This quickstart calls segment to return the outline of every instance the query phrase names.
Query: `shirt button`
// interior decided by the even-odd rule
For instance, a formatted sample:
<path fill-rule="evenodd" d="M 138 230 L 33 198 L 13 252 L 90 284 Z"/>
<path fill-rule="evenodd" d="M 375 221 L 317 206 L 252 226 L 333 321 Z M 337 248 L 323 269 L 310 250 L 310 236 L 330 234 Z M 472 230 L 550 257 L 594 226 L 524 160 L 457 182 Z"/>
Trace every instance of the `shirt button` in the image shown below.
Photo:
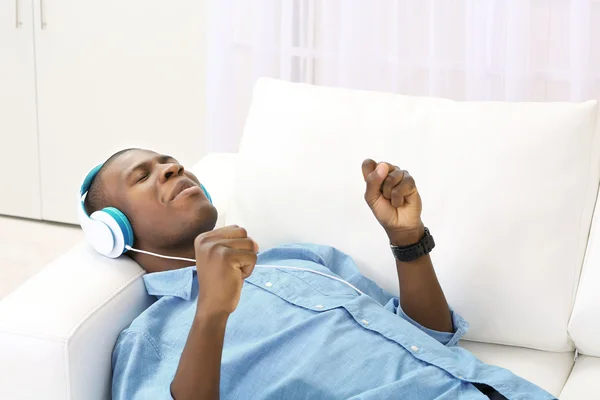
<path fill-rule="evenodd" d="M 460 379 L 464 379 L 464 377 L 462 375 L 458 375 L 459 380 Z"/>
<path fill-rule="evenodd" d="M 273 285 L 273 283 L 271 282 L 266 282 L 265 285 L 267 287 L 272 287 Z"/>
<path fill-rule="evenodd" d="M 361 319 L 363 320 L 361 322 L 366 325 L 370 324 L 368 323 L 370 322 L 365 319 Z"/>
<path fill-rule="evenodd" d="M 325 306 L 319 304 L 314 307 L 318 309 L 323 309 L 324 307 Z"/>
<path fill-rule="evenodd" d="M 415 352 L 416 352 L 420 349 L 416 346 L 414 344 L 412 347 L 411 345 L 411 350 Z"/>

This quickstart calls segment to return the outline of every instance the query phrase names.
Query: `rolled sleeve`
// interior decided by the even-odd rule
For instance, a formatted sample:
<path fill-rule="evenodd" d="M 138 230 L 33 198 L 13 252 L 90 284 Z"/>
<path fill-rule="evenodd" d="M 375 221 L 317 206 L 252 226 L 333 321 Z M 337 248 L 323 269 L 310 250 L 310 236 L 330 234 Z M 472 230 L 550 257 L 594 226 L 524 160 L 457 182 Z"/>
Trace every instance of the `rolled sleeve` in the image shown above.
<path fill-rule="evenodd" d="M 120 335 L 113 351 L 112 364 L 113 371 L 112 390 L 112 400 L 172 399 L 170 386 L 175 374 L 177 363 L 164 359 L 153 341 L 143 332 L 125 330 Z"/>
<path fill-rule="evenodd" d="M 453 332 L 442 332 L 430 329 L 423 326 L 411 318 L 404 312 L 400 306 L 398 297 L 393 297 L 385 306 L 386 309 L 396 314 L 422 331 L 446 346 L 455 346 L 468 330 L 468 323 L 457 313 L 450 308 L 451 316 L 453 324 Z"/>

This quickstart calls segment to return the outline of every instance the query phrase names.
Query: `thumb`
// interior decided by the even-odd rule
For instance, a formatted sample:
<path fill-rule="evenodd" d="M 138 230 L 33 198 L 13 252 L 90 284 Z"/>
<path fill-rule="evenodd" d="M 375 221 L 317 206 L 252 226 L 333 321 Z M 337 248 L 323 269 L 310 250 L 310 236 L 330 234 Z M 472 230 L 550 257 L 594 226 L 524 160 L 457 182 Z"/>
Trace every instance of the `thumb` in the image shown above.
<path fill-rule="evenodd" d="M 366 183 L 365 201 L 372 207 L 382 194 L 380 190 L 383 183 L 389 172 L 389 166 L 385 163 L 377 164 L 373 159 L 366 159 L 362 165 L 363 176 Z"/>

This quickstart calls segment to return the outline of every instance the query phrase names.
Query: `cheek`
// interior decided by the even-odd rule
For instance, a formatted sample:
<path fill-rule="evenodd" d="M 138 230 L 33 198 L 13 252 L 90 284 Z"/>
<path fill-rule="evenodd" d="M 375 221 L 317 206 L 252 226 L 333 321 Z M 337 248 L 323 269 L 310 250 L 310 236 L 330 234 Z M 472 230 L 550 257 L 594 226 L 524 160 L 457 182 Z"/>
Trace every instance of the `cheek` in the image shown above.
<path fill-rule="evenodd" d="M 165 218 L 164 216 L 165 212 L 164 205 L 155 201 L 149 196 L 141 196 L 137 198 L 133 196 L 128 201 L 126 214 L 130 221 L 134 230 L 136 236 L 143 234 L 153 227 L 161 226 Z"/>

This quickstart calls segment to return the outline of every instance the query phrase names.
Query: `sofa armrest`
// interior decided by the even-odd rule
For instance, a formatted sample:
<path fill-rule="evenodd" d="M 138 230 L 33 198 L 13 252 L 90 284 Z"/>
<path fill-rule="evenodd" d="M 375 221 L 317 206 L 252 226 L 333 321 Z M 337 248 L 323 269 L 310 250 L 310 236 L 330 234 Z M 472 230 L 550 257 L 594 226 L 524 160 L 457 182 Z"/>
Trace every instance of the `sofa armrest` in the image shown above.
<path fill-rule="evenodd" d="M 141 276 L 145 273 L 136 263 L 127 257 L 109 259 L 97 254 L 87 243 L 81 243 L 38 273 L 0 302 L 0 399 L 62 399 L 110 399 L 111 365 L 111 353 L 118 334 L 138 315 L 151 304 L 152 300 L 147 294 Z"/>

